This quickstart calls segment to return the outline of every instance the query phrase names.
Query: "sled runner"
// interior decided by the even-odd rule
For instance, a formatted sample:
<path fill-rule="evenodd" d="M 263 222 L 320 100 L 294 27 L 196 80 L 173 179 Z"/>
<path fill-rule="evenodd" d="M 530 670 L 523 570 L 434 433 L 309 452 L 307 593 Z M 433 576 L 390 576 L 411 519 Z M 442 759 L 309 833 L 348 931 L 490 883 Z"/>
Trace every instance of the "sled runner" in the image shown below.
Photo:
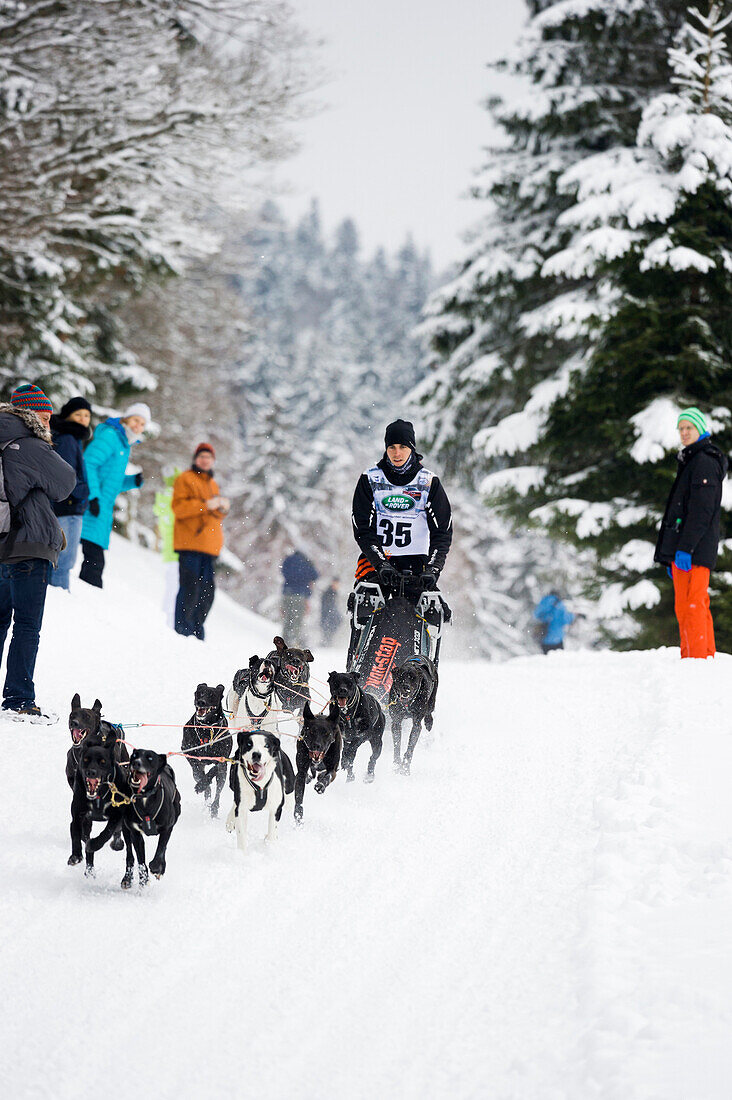
<path fill-rule="evenodd" d="M 393 668 L 411 657 L 423 655 L 438 663 L 443 625 L 451 620 L 451 610 L 437 591 L 421 591 L 418 580 L 413 574 L 406 572 L 401 576 L 399 587 L 393 595 L 384 593 L 378 582 L 360 581 L 349 597 L 348 606 L 351 622 L 351 638 L 348 655 L 347 668 L 349 672 L 359 672 L 362 689 L 372 694 L 383 704 L 387 699 L 391 685 Z"/>

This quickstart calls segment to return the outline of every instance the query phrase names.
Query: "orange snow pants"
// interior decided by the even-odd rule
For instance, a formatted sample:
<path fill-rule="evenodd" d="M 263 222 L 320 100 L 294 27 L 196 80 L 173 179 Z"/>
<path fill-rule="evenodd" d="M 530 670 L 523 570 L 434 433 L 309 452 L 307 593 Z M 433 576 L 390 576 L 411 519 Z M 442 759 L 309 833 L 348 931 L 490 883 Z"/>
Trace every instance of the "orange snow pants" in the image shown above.
<path fill-rule="evenodd" d="M 672 565 L 675 602 L 675 612 L 679 625 L 681 654 L 681 658 L 705 658 L 716 654 L 713 624 L 710 609 L 708 588 L 711 571 L 705 567 L 693 565 L 690 572 L 684 572 Z"/>

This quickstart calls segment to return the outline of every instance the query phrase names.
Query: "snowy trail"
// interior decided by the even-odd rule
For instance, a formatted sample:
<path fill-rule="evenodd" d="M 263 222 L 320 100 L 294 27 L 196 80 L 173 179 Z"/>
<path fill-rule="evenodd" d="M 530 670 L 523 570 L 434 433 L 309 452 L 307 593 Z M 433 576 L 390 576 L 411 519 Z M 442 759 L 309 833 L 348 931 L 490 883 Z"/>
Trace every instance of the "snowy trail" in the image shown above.
<path fill-rule="evenodd" d="M 562 654 L 489 665 L 444 659 L 435 735 L 418 746 L 410 779 L 391 773 L 389 737 L 372 786 L 360 782 L 369 752 L 357 758 L 357 782 L 339 781 L 321 797 L 306 789 L 304 826 L 282 825 L 279 847 L 266 851 L 263 821 L 252 825 L 250 854 L 243 860 L 222 822 L 211 822 L 193 791 L 187 762 L 175 761 L 184 811 L 170 843 L 167 874 L 142 894 L 121 892 L 122 856 L 103 849 L 94 882 L 67 865 L 69 792 L 63 777 L 66 729 L 0 725 L 8 749 L 2 758 L 2 1025 L 8 1059 L 0 1075 L 11 1096 L 69 1098 L 122 1065 L 161 1098 L 244 1095 L 321 1097 L 489 1097 L 493 1100 L 720 1100 L 729 1096 L 730 959 L 726 939 L 732 857 L 732 814 L 727 793 L 732 741 L 722 723 L 732 658 L 689 671 L 662 651 L 649 654 Z M 196 682 L 229 679 L 239 658 L 270 643 L 272 627 L 220 599 L 206 647 L 175 637 L 158 621 L 153 561 L 139 550 L 118 548 L 134 578 L 137 622 L 125 621 L 132 591 L 118 576 L 105 591 L 50 599 L 40 674 L 61 714 L 72 690 L 100 693 L 110 718 L 184 721 Z M 53 660 L 53 639 L 63 646 L 73 605 L 83 663 Z M 693 737 L 679 735 L 677 718 L 691 691 L 702 692 Z M 133 740 L 162 750 L 176 747 L 178 730 L 132 730 Z M 341 657 L 321 654 L 314 673 L 322 679 Z M 24 763 L 29 737 L 34 747 L 30 775 Z"/>

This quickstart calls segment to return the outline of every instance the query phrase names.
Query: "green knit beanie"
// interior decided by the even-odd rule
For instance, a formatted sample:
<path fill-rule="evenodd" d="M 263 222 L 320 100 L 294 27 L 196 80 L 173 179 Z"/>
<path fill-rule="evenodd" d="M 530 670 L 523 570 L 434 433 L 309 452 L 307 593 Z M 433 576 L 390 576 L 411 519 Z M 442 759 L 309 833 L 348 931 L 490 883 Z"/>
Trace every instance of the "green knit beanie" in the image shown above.
<path fill-rule="evenodd" d="M 677 421 L 677 428 L 682 420 L 690 422 L 698 430 L 700 437 L 709 431 L 704 414 L 696 407 L 690 407 L 683 410 L 680 414 Z"/>

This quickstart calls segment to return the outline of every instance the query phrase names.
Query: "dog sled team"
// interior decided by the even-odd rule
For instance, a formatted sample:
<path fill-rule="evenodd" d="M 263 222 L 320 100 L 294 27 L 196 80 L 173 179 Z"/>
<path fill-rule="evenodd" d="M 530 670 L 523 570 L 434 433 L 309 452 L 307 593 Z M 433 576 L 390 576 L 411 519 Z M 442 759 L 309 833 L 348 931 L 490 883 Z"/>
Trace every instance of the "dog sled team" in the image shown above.
<path fill-rule="evenodd" d="M 232 686 L 199 684 L 194 691 L 194 712 L 184 727 L 180 753 L 191 766 L 195 792 L 204 796 L 216 818 L 227 779 L 234 799 L 225 824 L 246 851 L 249 813 L 264 811 L 268 816 L 267 840 L 274 841 L 285 805 L 290 804 L 297 823 L 302 822 L 305 787 L 322 795 L 342 769 L 351 782 L 358 748 L 368 743 L 370 752 L 364 781 L 372 782 L 383 745 L 387 714 L 391 720 L 395 770 L 408 776 L 423 724 L 431 730 L 438 685 L 438 665 L 442 626 L 450 613 L 436 586 L 451 544 L 452 527 L 449 501 L 437 477 L 422 467 L 411 423 L 399 420 L 387 426 L 383 459 L 360 477 L 353 500 L 353 533 L 361 551 L 349 604 L 351 635 L 346 672 L 330 672 L 326 702 L 320 711 L 311 696 L 310 669 L 313 653 L 276 636 L 273 650 L 262 658 L 256 654 L 233 677 Z M 94 855 L 108 840 L 113 848 L 127 852 L 122 888 L 132 886 L 136 860 L 140 885 L 165 873 L 167 845 L 182 808 L 174 772 L 166 755 L 137 747 L 129 754 L 122 728 L 103 720 L 101 700 L 84 709 L 78 694 L 72 700 L 69 726 L 72 741 L 65 774 L 72 789 L 70 866 L 86 860 L 86 874 L 94 874 Z M 285 748 L 280 725 L 295 718 L 300 724 L 293 763 Z M 145 838 L 157 838 L 156 851 L 147 868 Z M 402 752 L 402 726 L 411 721 L 406 747 Z M 102 823 L 102 830 L 92 839 L 92 824 Z"/>

